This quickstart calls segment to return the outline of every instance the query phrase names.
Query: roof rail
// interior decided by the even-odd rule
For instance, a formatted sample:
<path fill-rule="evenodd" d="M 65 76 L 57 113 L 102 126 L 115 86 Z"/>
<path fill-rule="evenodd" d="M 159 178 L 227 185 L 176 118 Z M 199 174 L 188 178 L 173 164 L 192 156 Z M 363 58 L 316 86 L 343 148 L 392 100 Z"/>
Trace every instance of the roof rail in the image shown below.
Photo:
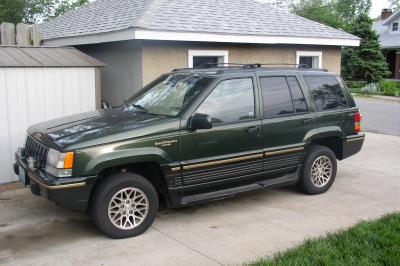
<path fill-rule="evenodd" d="M 297 69 L 306 70 L 313 70 L 328 71 L 325 69 L 313 68 L 309 68 L 306 64 L 299 64 L 277 63 L 253 63 L 249 64 L 233 63 L 204 63 L 194 68 L 182 68 L 172 69 L 173 72 L 179 71 L 183 71 L 210 70 L 215 70 L 219 71 L 228 70 L 251 69 L 270 69 L 282 67 L 284 68 L 288 67 L 292 67 Z"/>

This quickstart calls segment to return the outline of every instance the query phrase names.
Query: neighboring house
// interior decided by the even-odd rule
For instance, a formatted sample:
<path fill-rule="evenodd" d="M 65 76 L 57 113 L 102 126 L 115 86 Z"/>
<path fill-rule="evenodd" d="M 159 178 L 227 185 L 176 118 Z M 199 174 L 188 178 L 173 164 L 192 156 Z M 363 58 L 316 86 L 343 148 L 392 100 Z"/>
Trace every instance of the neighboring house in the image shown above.
<path fill-rule="evenodd" d="M 194 67 L 207 63 L 215 64 L 221 63 L 305 64 L 311 67 L 321 67 L 340 73 L 341 59 L 341 47 L 346 46 L 359 46 L 360 39 L 350 34 L 306 19 L 273 7 L 260 1 L 252 0 L 122 0 L 115 1 L 98 0 L 83 7 L 43 24 L 43 37 L 45 45 L 60 46 L 73 46 L 105 62 L 107 66 L 102 70 L 102 97 L 112 105 L 121 104 L 123 98 L 128 98 L 136 91 L 163 73 L 168 72 L 175 68 Z"/>
<path fill-rule="evenodd" d="M 380 42 L 391 72 L 391 78 L 396 79 L 400 79 L 400 10 L 394 13 L 389 9 L 384 9 L 379 20 L 374 23 L 374 28 L 379 35 Z"/>

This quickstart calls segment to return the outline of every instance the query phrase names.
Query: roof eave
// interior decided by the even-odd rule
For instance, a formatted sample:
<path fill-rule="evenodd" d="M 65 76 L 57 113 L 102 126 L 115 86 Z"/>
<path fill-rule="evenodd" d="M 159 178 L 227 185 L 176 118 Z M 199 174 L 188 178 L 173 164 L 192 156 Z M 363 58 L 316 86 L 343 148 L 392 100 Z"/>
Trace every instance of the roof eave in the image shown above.
<path fill-rule="evenodd" d="M 49 39 L 43 41 L 47 45 L 54 45 L 59 46 L 92 44 L 128 40 L 153 40 L 176 41 L 214 42 L 227 43 L 240 43 L 263 44 L 284 44 L 307 45 L 340 46 L 359 46 L 360 42 L 360 38 L 332 38 L 310 37 L 286 36 L 271 36 L 249 35 L 235 35 L 215 33 L 182 32 L 164 31 L 159 31 L 136 29 L 130 28 L 122 31 L 88 35 Z"/>

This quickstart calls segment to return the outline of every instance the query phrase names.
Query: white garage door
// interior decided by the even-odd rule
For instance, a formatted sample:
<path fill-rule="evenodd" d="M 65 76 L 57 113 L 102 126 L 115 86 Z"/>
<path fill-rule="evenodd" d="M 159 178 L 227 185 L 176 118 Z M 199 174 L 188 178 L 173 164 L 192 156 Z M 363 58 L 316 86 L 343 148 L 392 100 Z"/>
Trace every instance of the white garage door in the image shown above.
<path fill-rule="evenodd" d="M 64 116 L 88 111 L 95 110 L 96 106 L 96 91 L 95 68 L 88 67 L 68 68 L 0 68 L 0 183 L 8 182 L 18 180 L 17 176 L 13 173 L 12 166 L 14 162 L 14 153 L 23 143 L 28 126 L 40 122 Z"/>

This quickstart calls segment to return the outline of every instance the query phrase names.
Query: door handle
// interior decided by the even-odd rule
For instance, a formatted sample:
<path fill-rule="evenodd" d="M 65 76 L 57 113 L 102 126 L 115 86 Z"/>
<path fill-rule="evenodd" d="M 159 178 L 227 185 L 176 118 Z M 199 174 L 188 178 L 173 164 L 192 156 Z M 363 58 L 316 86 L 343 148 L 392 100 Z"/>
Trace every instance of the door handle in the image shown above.
<path fill-rule="evenodd" d="M 315 120 L 312 118 L 305 118 L 307 119 L 303 119 L 302 123 L 303 121 L 303 124 L 309 124 L 313 122 Z"/>
<path fill-rule="evenodd" d="M 251 126 L 249 127 L 245 130 L 249 133 L 251 133 L 256 132 L 260 130 L 260 127 L 258 126 Z"/>

